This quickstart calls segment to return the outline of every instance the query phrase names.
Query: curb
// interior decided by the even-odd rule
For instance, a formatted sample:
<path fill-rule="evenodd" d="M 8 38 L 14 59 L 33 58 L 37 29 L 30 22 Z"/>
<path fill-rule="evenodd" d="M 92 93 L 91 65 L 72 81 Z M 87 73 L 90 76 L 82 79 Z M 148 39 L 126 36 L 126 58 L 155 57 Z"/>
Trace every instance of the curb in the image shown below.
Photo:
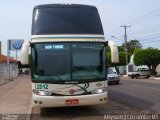
<path fill-rule="evenodd" d="M 0 82 L 0 86 L 1 86 L 9 82 L 10 81 L 12 80 L 5 80 L 2 82 Z"/>
<path fill-rule="evenodd" d="M 149 77 L 149 79 L 154 80 L 160 80 L 160 77 Z"/>
<path fill-rule="evenodd" d="M 32 100 L 31 98 L 30 104 L 28 108 L 26 120 L 31 120 L 32 110 Z"/>

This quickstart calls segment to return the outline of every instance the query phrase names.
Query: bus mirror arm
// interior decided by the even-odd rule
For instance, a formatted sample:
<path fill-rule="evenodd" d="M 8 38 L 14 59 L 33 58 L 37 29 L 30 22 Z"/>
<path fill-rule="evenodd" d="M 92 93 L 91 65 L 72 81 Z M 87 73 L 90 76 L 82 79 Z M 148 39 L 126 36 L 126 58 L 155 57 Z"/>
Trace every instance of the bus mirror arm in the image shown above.
<path fill-rule="evenodd" d="M 111 53 L 111 62 L 114 63 L 119 63 L 119 57 L 118 48 L 116 44 L 112 41 L 108 41 L 108 46 L 110 47 Z"/>
<path fill-rule="evenodd" d="M 23 43 L 21 53 L 21 64 L 24 65 L 28 65 L 29 63 L 29 53 L 30 43 L 31 45 L 30 41 L 27 41 Z"/>
<path fill-rule="evenodd" d="M 108 46 L 108 41 L 105 41 L 104 44 L 104 46 Z"/>

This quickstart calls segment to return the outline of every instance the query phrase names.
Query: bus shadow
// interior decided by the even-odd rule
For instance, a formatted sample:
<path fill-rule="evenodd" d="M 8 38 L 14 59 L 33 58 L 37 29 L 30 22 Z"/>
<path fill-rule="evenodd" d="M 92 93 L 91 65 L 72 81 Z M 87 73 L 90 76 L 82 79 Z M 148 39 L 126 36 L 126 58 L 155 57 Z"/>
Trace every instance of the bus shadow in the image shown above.
<path fill-rule="evenodd" d="M 79 116 L 77 117 L 81 116 L 85 116 L 98 115 L 104 115 L 104 113 L 100 113 L 98 109 L 97 110 L 98 106 L 97 107 L 95 106 L 74 106 L 76 107 L 72 106 L 74 107 L 60 107 L 54 108 L 56 107 L 52 108 L 45 108 L 41 109 L 41 116 L 45 117 L 45 116 L 49 117 L 50 116 L 60 116 L 65 117 L 65 116 L 69 117 L 67 116 L 73 116 L 71 117 L 76 116 L 74 117 Z"/>

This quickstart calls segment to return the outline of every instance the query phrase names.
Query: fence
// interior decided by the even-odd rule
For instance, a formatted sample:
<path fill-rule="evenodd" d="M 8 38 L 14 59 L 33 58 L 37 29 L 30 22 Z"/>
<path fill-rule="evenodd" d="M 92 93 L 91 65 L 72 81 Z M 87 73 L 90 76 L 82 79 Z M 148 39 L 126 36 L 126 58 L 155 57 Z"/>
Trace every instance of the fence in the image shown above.
<path fill-rule="evenodd" d="M 14 79 L 18 77 L 18 65 L 16 64 L 11 64 L 9 65 L 4 63 L 0 63 L 0 80 L 5 80 Z"/>

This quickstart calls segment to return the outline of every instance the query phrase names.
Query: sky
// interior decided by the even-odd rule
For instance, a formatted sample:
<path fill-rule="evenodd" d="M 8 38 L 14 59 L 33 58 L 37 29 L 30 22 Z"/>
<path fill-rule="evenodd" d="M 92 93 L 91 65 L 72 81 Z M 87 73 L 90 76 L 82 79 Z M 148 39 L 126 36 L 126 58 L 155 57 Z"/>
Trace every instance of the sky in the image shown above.
<path fill-rule="evenodd" d="M 7 40 L 10 39 L 24 39 L 25 41 L 30 40 L 31 40 L 31 27 L 32 15 L 33 7 L 40 4 L 45 4 L 64 3 L 85 4 L 92 5 L 96 6 L 99 12 L 103 27 L 104 31 L 105 39 L 107 40 L 111 40 L 115 41 L 117 45 L 121 45 L 124 41 L 124 28 L 119 26 L 128 25 L 132 26 L 127 28 L 127 35 L 128 41 L 134 39 L 136 39 L 140 41 L 140 42 L 143 46 L 143 48 L 152 47 L 156 48 L 160 48 L 160 0 L 28 0 L 24 1 L 20 0 L 0 0 L 0 40 L 2 43 L 2 54 L 7 54 Z M 15 51 L 11 51 L 11 53 L 14 58 Z M 20 54 L 20 52 L 17 53 Z"/>

